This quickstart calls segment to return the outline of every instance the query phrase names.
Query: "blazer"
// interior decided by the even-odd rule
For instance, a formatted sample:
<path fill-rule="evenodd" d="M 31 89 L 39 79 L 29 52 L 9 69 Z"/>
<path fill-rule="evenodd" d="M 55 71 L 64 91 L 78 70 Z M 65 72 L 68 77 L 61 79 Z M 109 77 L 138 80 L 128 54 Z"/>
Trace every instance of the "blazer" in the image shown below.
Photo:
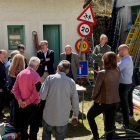
<path fill-rule="evenodd" d="M 6 84 L 6 71 L 4 63 L 3 64 L 0 60 L 0 89 L 4 89 Z"/>
<path fill-rule="evenodd" d="M 71 57 L 71 62 L 70 66 L 71 64 L 71 69 L 74 80 L 75 82 L 77 78 L 77 70 L 79 66 L 79 57 L 76 53 L 72 52 Z M 62 53 L 60 55 L 60 61 L 65 60 L 66 60 L 66 52 Z"/>
<path fill-rule="evenodd" d="M 94 102 L 99 103 L 110 104 L 114 103 L 118 103 L 120 100 L 118 89 L 119 85 L 120 75 L 120 71 L 117 69 L 104 69 L 106 70 L 101 70 L 98 74 L 96 81 L 95 86 L 92 97 L 94 101 Z"/>
<path fill-rule="evenodd" d="M 49 75 L 56 73 L 54 71 L 53 62 L 54 64 L 54 51 L 53 50 L 49 50 L 48 48 L 47 55 L 45 58 L 43 50 L 41 50 L 37 51 L 37 56 L 40 60 L 40 64 L 38 68 L 37 72 L 40 76 L 41 78 L 43 76 L 45 68 L 46 65 L 48 70 Z M 46 58 L 48 58 L 50 58 L 50 60 L 46 62 L 45 60 L 46 60 Z"/>
<path fill-rule="evenodd" d="M 96 45 L 92 53 L 92 56 L 95 61 L 96 63 L 97 61 L 99 68 L 100 66 L 101 71 L 103 69 L 103 65 L 102 56 L 107 52 L 111 51 L 111 47 L 110 46 L 106 44 L 102 47 L 101 47 L 100 43 L 99 45 Z"/>

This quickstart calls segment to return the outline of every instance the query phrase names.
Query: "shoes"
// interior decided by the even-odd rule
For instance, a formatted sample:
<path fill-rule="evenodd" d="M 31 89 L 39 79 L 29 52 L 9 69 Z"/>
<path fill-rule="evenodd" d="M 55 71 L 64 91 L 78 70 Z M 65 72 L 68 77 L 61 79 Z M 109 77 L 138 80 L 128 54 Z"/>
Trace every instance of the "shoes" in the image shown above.
<path fill-rule="evenodd" d="M 122 113 L 118 112 L 117 111 L 117 116 L 122 116 Z"/>
<path fill-rule="evenodd" d="M 11 117 L 3 114 L 2 113 L 1 117 L 5 118 L 9 118 Z"/>
<path fill-rule="evenodd" d="M 129 126 L 126 126 L 122 124 L 118 127 L 115 128 L 118 130 L 122 130 L 129 129 Z"/>
<path fill-rule="evenodd" d="M 134 116 L 129 116 L 129 120 L 134 120 Z"/>

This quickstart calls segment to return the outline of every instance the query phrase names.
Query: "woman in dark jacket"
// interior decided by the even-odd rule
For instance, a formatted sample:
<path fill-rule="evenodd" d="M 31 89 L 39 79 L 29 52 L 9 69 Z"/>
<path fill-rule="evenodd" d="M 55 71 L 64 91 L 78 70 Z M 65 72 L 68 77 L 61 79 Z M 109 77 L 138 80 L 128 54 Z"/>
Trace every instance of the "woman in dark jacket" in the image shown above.
<path fill-rule="evenodd" d="M 120 100 L 118 90 L 120 75 L 120 73 L 118 69 L 117 68 L 117 57 L 115 53 L 113 52 L 107 52 L 102 56 L 104 70 L 99 71 L 96 81 L 94 90 L 93 91 L 92 98 L 94 101 L 93 105 L 91 107 L 88 112 L 87 116 L 90 127 L 93 134 L 93 138 L 90 140 L 98 140 L 99 138 L 99 136 L 97 126 L 95 121 L 95 117 L 96 117 L 102 113 L 103 113 L 104 119 L 104 124 L 105 129 L 104 129 L 106 133 L 112 130 L 115 124 L 115 113 L 117 109 L 118 104 Z M 108 140 L 112 140 L 112 133 L 110 133 L 106 135 L 106 139 Z"/>

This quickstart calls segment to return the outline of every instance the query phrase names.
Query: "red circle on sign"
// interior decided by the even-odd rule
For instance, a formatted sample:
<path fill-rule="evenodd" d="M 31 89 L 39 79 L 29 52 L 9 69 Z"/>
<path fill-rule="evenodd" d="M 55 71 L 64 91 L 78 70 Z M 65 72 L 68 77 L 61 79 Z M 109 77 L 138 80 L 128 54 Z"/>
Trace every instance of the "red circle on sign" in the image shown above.
<path fill-rule="evenodd" d="M 85 39 L 82 41 L 85 41 L 87 45 L 87 46 L 86 50 L 82 51 L 81 49 L 81 53 L 85 53 L 88 52 L 88 51 L 90 47 L 90 46 L 89 42 Z M 79 47 L 78 49 L 79 43 L 81 40 L 80 38 L 79 41 L 78 39 L 75 45 L 76 50 L 79 52 Z M 82 45 L 82 47 L 83 47 L 83 46 Z"/>
<path fill-rule="evenodd" d="M 83 37 L 88 37 L 92 32 L 92 28 L 90 24 L 86 23 L 81 23 L 78 27 L 78 33 Z M 84 28 L 82 29 L 84 32 L 81 31 L 81 27 L 83 26 L 84 27 L 83 25 L 88 26 L 89 32 L 89 33 L 84 35 L 84 33 L 85 31 L 86 33 L 86 29 L 88 28 Z"/>

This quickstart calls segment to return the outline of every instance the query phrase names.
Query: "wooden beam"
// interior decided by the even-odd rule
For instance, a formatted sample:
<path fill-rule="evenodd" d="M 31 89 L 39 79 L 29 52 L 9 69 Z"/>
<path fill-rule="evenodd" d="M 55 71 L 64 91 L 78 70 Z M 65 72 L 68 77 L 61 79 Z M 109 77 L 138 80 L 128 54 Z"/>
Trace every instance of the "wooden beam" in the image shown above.
<path fill-rule="evenodd" d="M 88 4 L 91 4 L 89 3 L 93 0 L 88 0 L 86 4 L 83 5 L 83 9 L 85 9 L 86 8 Z"/>

